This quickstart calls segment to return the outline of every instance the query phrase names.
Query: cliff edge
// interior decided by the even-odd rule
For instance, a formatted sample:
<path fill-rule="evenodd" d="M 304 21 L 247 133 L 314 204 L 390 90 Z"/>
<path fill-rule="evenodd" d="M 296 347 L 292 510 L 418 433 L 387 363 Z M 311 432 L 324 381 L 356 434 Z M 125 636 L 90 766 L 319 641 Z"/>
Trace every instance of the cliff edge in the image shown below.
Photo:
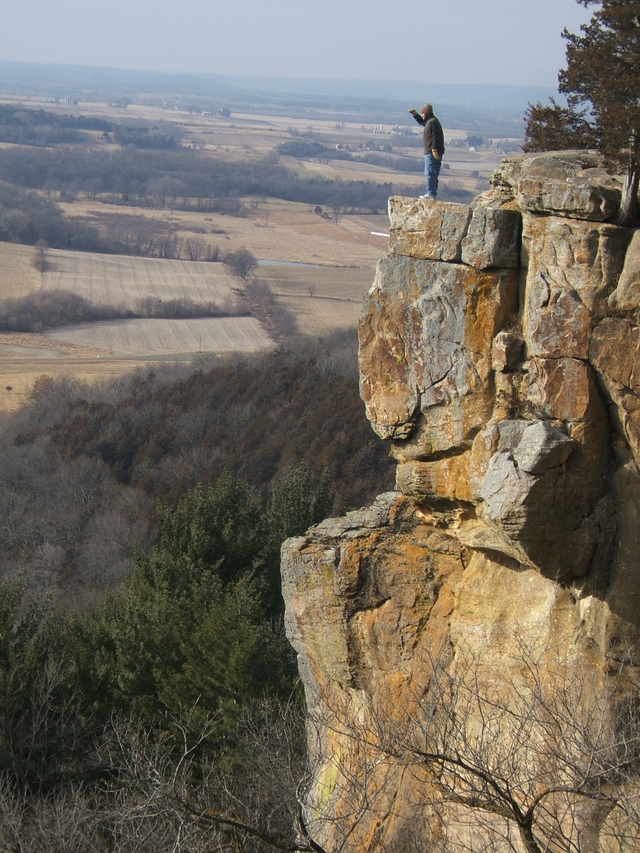
<path fill-rule="evenodd" d="M 323 522 L 283 547 L 282 571 L 288 635 L 297 652 L 308 705 L 311 775 L 304 799 L 305 825 L 325 850 L 631 850 L 638 844 L 635 705 L 638 694 L 635 661 L 640 612 L 640 231 L 614 225 L 621 185 L 604 171 L 598 155 L 587 151 L 508 157 L 493 176 L 490 190 L 466 205 L 393 197 L 388 201 L 392 236 L 362 309 L 359 329 L 361 393 L 372 428 L 389 443 L 397 463 L 396 492 L 380 496 L 371 508 Z"/>

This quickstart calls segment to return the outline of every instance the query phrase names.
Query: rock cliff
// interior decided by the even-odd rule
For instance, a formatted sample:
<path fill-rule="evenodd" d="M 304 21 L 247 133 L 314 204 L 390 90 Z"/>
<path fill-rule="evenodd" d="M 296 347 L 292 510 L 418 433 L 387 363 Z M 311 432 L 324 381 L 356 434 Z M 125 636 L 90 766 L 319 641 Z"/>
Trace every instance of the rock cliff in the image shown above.
<path fill-rule="evenodd" d="M 306 824 L 319 845 L 333 850 L 630 850 L 638 841 L 631 803 L 638 794 L 633 761 L 620 766 L 617 756 L 637 749 L 632 721 L 637 695 L 634 654 L 640 617 L 640 231 L 614 225 L 621 185 L 604 171 L 597 155 L 585 151 L 508 157 L 493 177 L 490 190 L 466 205 L 394 197 L 388 201 L 392 235 L 362 309 L 359 329 L 361 393 L 372 428 L 389 443 L 397 465 L 396 492 L 380 496 L 371 508 L 323 522 L 284 546 L 282 568 L 288 635 L 297 652 L 308 705 L 312 777 L 305 795 Z"/>

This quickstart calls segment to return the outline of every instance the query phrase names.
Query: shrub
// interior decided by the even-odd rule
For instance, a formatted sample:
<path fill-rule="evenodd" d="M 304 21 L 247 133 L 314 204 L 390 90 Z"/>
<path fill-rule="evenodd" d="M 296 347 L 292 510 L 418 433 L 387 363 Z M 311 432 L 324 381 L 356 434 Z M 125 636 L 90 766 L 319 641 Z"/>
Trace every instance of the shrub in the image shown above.
<path fill-rule="evenodd" d="M 224 262 L 232 269 L 235 274 L 244 279 L 246 279 L 250 272 L 254 269 L 257 264 L 257 260 L 253 254 L 246 248 L 241 248 L 225 256 Z"/>

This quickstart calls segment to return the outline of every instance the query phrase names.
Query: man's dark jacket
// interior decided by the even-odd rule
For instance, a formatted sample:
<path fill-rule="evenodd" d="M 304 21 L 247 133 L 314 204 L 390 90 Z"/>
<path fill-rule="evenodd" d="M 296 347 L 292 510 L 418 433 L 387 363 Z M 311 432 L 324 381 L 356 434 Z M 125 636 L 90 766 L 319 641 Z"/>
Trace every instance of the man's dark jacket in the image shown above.
<path fill-rule="evenodd" d="M 445 150 L 443 129 L 438 119 L 433 115 L 429 116 L 425 121 L 420 114 L 415 114 L 414 117 L 419 124 L 424 126 L 423 134 L 424 152 L 429 154 L 433 149 L 437 150 L 439 157 L 443 156 Z"/>

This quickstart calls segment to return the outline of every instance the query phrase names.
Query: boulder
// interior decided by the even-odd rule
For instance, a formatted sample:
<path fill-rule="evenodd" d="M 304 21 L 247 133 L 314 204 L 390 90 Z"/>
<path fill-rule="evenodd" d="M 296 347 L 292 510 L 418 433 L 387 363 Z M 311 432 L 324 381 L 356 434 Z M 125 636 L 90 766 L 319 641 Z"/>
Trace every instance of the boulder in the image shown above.
<path fill-rule="evenodd" d="M 492 345 L 492 366 L 494 371 L 502 373 L 511 372 L 516 370 L 521 366 L 524 361 L 524 353 L 525 349 L 523 335 L 518 331 L 509 329 L 499 332 L 494 339 Z"/>
<path fill-rule="evenodd" d="M 474 461 L 469 451 L 455 456 L 429 461 L 411 461 L 399 462 L 396 471 L 396 488 L 404 495 L 409 497 L 419 504 L 427 504 L 431 506 L 441 505 L 445 502 L 460 504 L 473 502 Z"/>
<path fill-rule="evenodd" d="M 631 320 L 619 318 L 605 318 L 595 329 L 590 344 L 590 358 L 599 375 L 602 384 L 614 408 L 615 417 L 614 422 L 630 447 L 635 459 L 636 464 L 640 465 L 640 328 Z"/>
<path fill-rule="evenodd" d="M 630 235 L 629 229 L 556 217 L 541 217 L 530 214 L 523 214 L 523 256 L 527 267 L 524 308 L 523 327 L 528 353 L 533 356 L 587 358 L 594 310 L 602 305 L 616 283 L 621 270 L 625 251 Z"/>
<path fill-rule="evenodd" d="M 503 191 L 493 189 L 475 198 L 470 206 L 441 201 L 433 201 L 401 197 L 390 197 L 389 202 L 390 236 L 389 249 L 393 253 L 422 259 L 449 262 L 462 262 L 477 269 L 498 268 L 517 268 L 520 263 L 520 247 L 521 215 L 511 195 Z"/>
<path fill-rule="evenodd" d="M 466 233 L 471 216 L 470 208 L 466 205 L 402 197 L 390 197 L 389 202 L 390 237 L 389 250 L 397 254 L 432 260 L 451 261 L 460 261 L 462 252 L 462 241 Z"/>
<path fill-rule="evenodd" d="M 636 465 L 630 460 L 617 470 L 612 481 L 612 490 L 616 511 L 616 534 L 617 544 L 610 569 L 610 585 L 605 591 L 607 602 L 622 625 L 636 622 L 640 611 L 640 572 L 638 572 L 638 556 L 640 552 L 640 526 L 637 521 L 640 510 L 640 478 Z"/>
<path fill-rule="evenodd" d="M 517 158 L 507 158 L 492 178 L 493 185 L 507 187 L 513 191 L 521 210 L 565 217 L 597 221 L 611 220 L 618 211 L 621 197 L 621 184 L 604 171 L 602 157 L 594 151 L 562 151 L 521 155 Z"/>
<path fill-rule="evenodd" d="M 368 417 L 375 431 L 383 438 L 401 438 L 409 436 L 420 413 L 425 414 L 426 426 L 421 438 L 426 454 L 463 445 L 471 441 L 475 430 L 489 419 L 493 405 L 491 354 L 492 340 L 517 307 L 517 270 L 480 271 L 461 265 L 413 259 L 391 254 L 379 261 L 374 284 L 364 300 L 359 326 L 359 353 L 360 389 Z"/>
<path fill-rule="evenodd" d="M 577 422 L 586 420 L 590 415 L 594 402 L 600 401 L 600 395 L 594 381 L 593 370 L 585 360 L 573 358 L 535 358 L 525 363 L 526 373 L 521 387 L 523 396 L 536 412 L 546 418 L 566 422 Z"/>
<path fill-rule="evenodd" d="M 527 426 L 514 450 L 513 459 L 519 471 L 534 475 L 540 475 L 544 473 L 550 468 L 562 465 L 570 456 L 576 442 L 553 427 L 546 421 L 538 421 Z"/>
<path fill-rule="evenodd" d="M 514 199 L 518 180 L 521 173 L 524 157 L 521 153 L 503 158 L 499 167 L 490 177 L 490 186 L 495 189 L 508 194 Z"/>
<path fill-rule="evenodd" d="M 612 513 L 610 505 L 601 505 L 599 493 L 592 494 L 586 517 L 584 512 L 585 480 L 579 476 L 580 464 L 573 468 L 567 464 L 578 443 L 546 422 L 540 421 L 526 425 L 514 450 L 500 448 L 491 458 L 479 491 L 483 503 L 478 507 L 480 516 L 503 535 L 506 547 L 493 546 L 510 556 L 517 550 L 521 564 L 538 569 L 544 576 L 558 580 L 586 575 L 596 554 L 599 541 Z M 507 434 L 511 443 L 516 440 L 522 424 L 517 422 L 517 429 Z"/>
<path fill-rule="evenodd" d="M 475 198 L 470 206 L 471 218 L 461 248 L 461 261 L 477 269 L 498 268 L 517 268 L 520 264 L 520 255 L 522 220 L 521 212 L 509 194 L 499 190 L 493 189 Z"/>

